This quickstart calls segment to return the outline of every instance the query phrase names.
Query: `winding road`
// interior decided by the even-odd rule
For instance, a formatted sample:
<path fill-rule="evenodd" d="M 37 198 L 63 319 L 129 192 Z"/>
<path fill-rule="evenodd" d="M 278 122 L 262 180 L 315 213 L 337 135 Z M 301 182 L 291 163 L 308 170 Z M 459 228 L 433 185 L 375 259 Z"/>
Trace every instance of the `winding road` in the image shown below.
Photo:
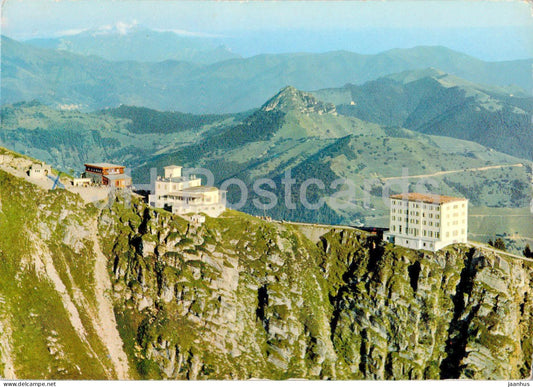
<path fill-rule="evenodd" d="M 494 169 L 498 169 L 510 167 L 525 167 L 521 162 L 516 164 L 512 164 L 500 165 L 489 166 L 474 168 L 463 169 L 457 170 L 441 171 L 430 174 L 416 175 L 399 176 L 393 177 L 387 177 L 381 178 L 382 181 L 402 179 L 417 178 L 423 178 L 432 177 L 449 174 L 468 172 L 477 171 L 482 171 Z"/>
<path fill-rule="evenodd" d="M 481 249 L 490 251 L 500 255 L 508 256 L 514 258 L 519 259 L 530 262 L 533 262 L 533 258 L 528 258 L 510 253 L 490 247 L 484 244 L 476 242 L 468 241 L 467 244 L 469 246 L 479 248 Z"/>

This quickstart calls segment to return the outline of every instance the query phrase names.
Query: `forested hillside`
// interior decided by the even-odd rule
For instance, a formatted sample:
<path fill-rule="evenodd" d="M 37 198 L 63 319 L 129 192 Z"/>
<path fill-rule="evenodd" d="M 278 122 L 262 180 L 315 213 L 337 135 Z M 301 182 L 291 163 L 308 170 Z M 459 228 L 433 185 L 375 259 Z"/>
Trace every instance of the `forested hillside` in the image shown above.
<path fill-rule="evenodd" d="M 388 76 L 360 85 L 348 85 L 338 89 L 325 89 L 313 93 L 319 98 L 336 104 L 339 113 L 388 126 L 404 127 L 419 132 L 474 141 L 499 151 L 523 158 L 533 159 L 533 134 L 530 117 L 533 113 L 533 97 L 526 95 L 523 91 L 475 84 L 434 69 L 429 69 L 422 71 L 412 71 Z"/>

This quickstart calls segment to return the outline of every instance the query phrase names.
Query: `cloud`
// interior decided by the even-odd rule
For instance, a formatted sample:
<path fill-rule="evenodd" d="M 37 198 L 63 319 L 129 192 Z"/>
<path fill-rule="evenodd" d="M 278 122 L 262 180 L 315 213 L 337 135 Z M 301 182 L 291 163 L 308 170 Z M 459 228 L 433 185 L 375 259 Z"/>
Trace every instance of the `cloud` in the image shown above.
<path fill-rule="evenodd" d="M 214 38 L 220 38 L 225 37 L 224 35 L 207 33 L 203 32 L 197 32 L 179 29 L 153 29 L 154 31 L 161 32 L 171 32 L 181 36 L 199 37 Z"/>
<path fill-rule="evenodd" d="M 138 20 L 134 20 L 130 23 L 125 22 L 119 21 L 114 24 L 103 25 L 98 27 L 94 30 L 93 35 L 103 35 L 108 34 L 117 33 L 121 35 L 125 35 L 132 31 L 139 25 L 137 21 Z"/>
<path fill-rule="evenodd" d="M 90 30 L 87 28 L 81 28 L 77 29 L 70 29 L 59 31 L 55 34 L 58 36 L 69 36 L 76 35 L 78 34 Z"/>
<path fill-rule="evenodd" d="M 138 22 L 135 20 L 133 20 L 133 22 L 129 24 L 128 23 L 120 22 L 120 21 L 116 23 L 115 28 L 118 33 L 122 35 L 125 35 L 133 29 L 138 25 Z"/>

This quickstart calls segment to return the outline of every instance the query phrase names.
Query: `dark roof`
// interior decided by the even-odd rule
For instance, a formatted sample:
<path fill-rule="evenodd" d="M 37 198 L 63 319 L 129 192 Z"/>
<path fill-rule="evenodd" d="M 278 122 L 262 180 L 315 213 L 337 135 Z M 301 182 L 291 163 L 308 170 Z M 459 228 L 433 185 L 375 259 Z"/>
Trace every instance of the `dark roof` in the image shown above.
<path fill-rule="evenodd" d="M 124 166 L 120 165 L 113 164 L 109 163 L 86 163 L 84 164 L 86 167 L 88 166 L 100 168 L 125 168 Z"/>

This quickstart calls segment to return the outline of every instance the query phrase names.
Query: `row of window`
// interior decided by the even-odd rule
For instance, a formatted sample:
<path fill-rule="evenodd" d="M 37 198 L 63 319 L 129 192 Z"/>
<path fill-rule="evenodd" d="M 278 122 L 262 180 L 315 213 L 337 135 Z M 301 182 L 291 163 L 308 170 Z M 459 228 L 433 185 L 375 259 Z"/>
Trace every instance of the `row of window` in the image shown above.
<path fill-rule="evenodd" d="M 89 172 L 97 173 L 102 174 L 102 172 L 103 172 L 101 168 L 86 167 L 86 171 Z"/>
<path fill-rule="evenodd" d="M 182 189 L 183 187 L 182 185 L 172 184 L 174 185 L 166 184 L 157 183 L 157 188 L 159 189 L 157 190 L 162 189 L 163 186 L 166 190 L 170 190 L 171 189 L 175 191 L 179 189 Z M 169 187 L 166 187 L 167 186 Z"/>
<path fill-rule="evenodd" d="M 465 217 L 466 215 L 465 211 L 461 211 L 463 212 L 458 213 L 460 212 L 455 212 L 451 214 L 451 215 L 450 217 L 450 213 L 446 214 L 446 218 L 454 217 L 458 217 L 460 216 Z"/>
<path fill-rule="evenodd" d="M 416 228 L 411 228 L 405 227 L 404 230 L 400 224 L 398 227 L 398 231 L 401 235 L 403 229 L 405 234 L 409 234 L 415 237 L 419 235 L 419 230 Z M 426 237 L 435 238 L 440 238 L 440 231 L 422 230 L 422 236 Z M 461 228 L 460 234 L 459 230 L 452 230 L 452 236 L 455 237 L 459 235 L 466 235 L 466 230 Z M 445 237 L 448 238 L 451 236 L 449 231 L 445 233 Z M 392 231 L 396 233 L 396 225 L 392 225 Z"/>
<path fill-rule="evenodd" d="M 453 222 L 447 222 L 447 226 L 450 227 L 452 225 L 456 226 L 457 224 L 458 226 L 459 222 L 458 220 L 454 220 Z M 461 220 L 461 224 L 465 224 L 467 220 L 463 219 Z"/>
<path fill-rule="evenodd" d="M 391 202 L 393 206 L 403 206 L 405 207 L 409 205 L 413 208 L 433 209 L 437 209 L 440 205 L 432 204 L 422 204 L 416 203 L 400 200 L 392 200 Z M 453 209 L 464 208 L 466 208 L 466 203 L 464 202 L 460 204 L 457 204 L 459 203 L 453 205 Z"/>
<path fill-rule="evenodd" d="M 436 222 L 423 220 L 422 223 L 422 225 L 428 225 L 432 227 L 438 227 L 440 226 L 440 222 Z M 411 218 L 412 219 L 404 218 L 406 219 L 404 220 L 409 222 L 407 223 L 416 224 L 420 224 L 420 220 Z M 391 218 L 392 221 L 403 221 L 404 219 L 400 216 L 397 217 L 393 215 Z M 449 226 L 449 221 L 448 224 Z"/>
<path fill-rule="evenodd" d="M 440 238 L 440 232 L 437 231 L 433 232 L 435 231 L 422 230 L 422 235 L 425 237 L 436 238 Z M 404 230 L 405 234 L 409 234 L 413 236 L 419 236 L 420 232 L 421 231 L 417 228 L 409 228 L 407 226 Z M 398 233 L 402 233 L 402 225 L 398 226 Z M 394 224 L 392 227 L 392 231 L 396 233 L 396 227 Z"/>
<path fill-rule="evenodd" d="M 420 212 L 418 211 L 411 211 L 399 209 L 397 210 L 393 208 L 391 212 L 393 213 L 404 214 L 414 216 L 420 216 Z M 437 214 L 429 213 L 422 212 L 422 217 L 424 217 L 429 216 L 427 217 L 432 218 L 435 216 L 436 219 L 440 219 L 440 215 L 438 212 Z"/>
<path fill-rule="evenodd" d="M 394 206 L 401 206 L 405 207 L 409 206 L 412 208 L 420 208 L 434 210 L 438 209 L 439 205 L 428 204 L 424 203 L 422 204 L 410 202 L 399 200 L 392 200 L 391 204 Z"/>
<path fill-rule="evenodd" d="M 394 209 L 394 208 L 390 211 L 395 214 L 402 214 L 414 216 L 418 216 L 421 214 L 417 211 L 411 211 L 400 209 Z M 422 212 L 422 217 L 426 217 L 440 219 L 440 215 L 438 212 L 437 214 Z M 466 215 L 465 211 L 461 211 L 463 212 L 453 212 L 451 216 L 454 217 L 464 216 Z M 446 218 L 450 218 L 450 214 L 448 214 L 450 213 L 446 214 Z"/>

